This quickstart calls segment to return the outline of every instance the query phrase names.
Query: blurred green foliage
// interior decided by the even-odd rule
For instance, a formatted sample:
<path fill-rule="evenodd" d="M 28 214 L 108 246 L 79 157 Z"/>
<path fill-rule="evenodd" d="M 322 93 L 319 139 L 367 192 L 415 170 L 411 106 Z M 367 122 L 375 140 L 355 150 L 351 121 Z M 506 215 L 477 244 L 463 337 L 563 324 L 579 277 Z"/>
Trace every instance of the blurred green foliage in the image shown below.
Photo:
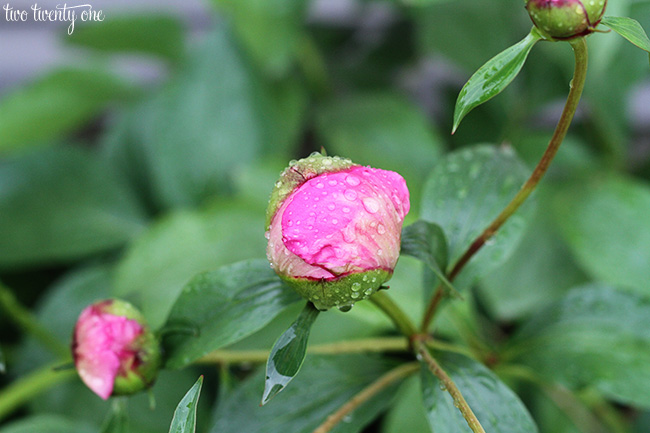
<path fill-rule="evenodd" d="M 407 224 L 421 218 L 441 225 L 453 260 L 511 198 L 543 152 L 569 85 L 572 61 L 568 44 L 538 42 L 515 82 L 499 96 L 468 114 L 455 136 L 450 135 L 455 96 L 474 70 L 500 51 L 522 39 L 531 25 L 520 0 L 358 0 L 344 21 L 313 12 L 314 0 L 213 0 L 211 27 L 196 45 L 188 43 L 187 30 L 176 16 L 154 15 L 116 16 L 61 36 L 68 45 L 93 55 L 79 64 L 44 72 L 0 96 L 0 278 L 55 336 L 67 346 L 77 314 L 90 302 L 113 295 L 134 300 L 155 327 L 163 325 L 184 285 L 196 275 L 245 259 L 265 258 L 264 209 L 274 181 L 287 161 L 320 150 L 352 158 L 355 162 L 400 172 L 410 185 L 412 208 Z M 497 358 L 484 359 L 521 398 L 542 432 L 646 432 L 650 426 L 650 342 L 647 335 L 650 291 L 650 125 L 633 122 L 629 107 L 636 90 L 650 83 L 647 56 L 615 34 L 590 35 L 590 70 L 578 117 L 550 172 L 533 199 L 475 259 L 457 282 L 466 302 L 449 300 L 436 324 L 444 338 L 474 349 L 487 347 Z M 198 432 L 308 431 L 395 362 L 367 356 L 308 357 L 302 372 L 287 390 L 266 407 L 258 408 L 264 373 L 236 367 L 217 378 L 212 367 L 201 366 L 163 373 L 153 389 L 158 405 L 151 412 L 146 395 L 132 398 L 128 408 L 130 428 L 141 433 L 167 431 L 176 405 L 202 372 L 206 377 L 198 412 Z M 1 433 L 97 432 L 110 410 L 75 378 L 39 395 L 0 424 Z M 417 383 L 410 380 L 379 395 L 334 431 L 425 431 L 427 423 Z M 0 387 L 57 360 L 33 339 L 20 333 L 3 314 L 0 318 L 0 361 L 4 357 L 7 373 L 0 376 Z M 314 325 L 312 343 L 386 334 L 391 324 L 370 305 L 360 303 L 348 313 L 328 312 Z M 390 283 L 391 294 L 415 321 L 422 315 L 423 281 L 421 264 L 403 256 Z M 106 66 L 124 52 L 156 59 L 166 67 L 166 79 L 153 86 L 138 85 Z M 238 349 L 268 349 L 297 313 L 295 308 L 283 312 L 264 329 L 233 345 Z M 481 370 L 462 385 L 506 395 L 508 404 L 521 404 L 497 376 L 473 360 L 466 371 Z M 650 1 L 610 0 L 608 15 L 631 16 L 650 29 Z M 545 377 L 542 385 L 499 369 L 500 355 L 517 361 Z"/>

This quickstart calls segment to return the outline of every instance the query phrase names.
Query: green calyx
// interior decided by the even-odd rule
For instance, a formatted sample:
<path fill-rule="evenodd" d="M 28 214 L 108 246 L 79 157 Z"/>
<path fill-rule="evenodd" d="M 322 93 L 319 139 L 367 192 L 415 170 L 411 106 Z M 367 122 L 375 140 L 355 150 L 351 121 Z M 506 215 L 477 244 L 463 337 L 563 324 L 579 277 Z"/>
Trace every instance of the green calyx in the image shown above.
<path fill-rule="evenodd" d="M 133 345 L 137 350 L 137 358 L 133 366 L 122 366 L 121 370 L 115 378 L 113 391 L 112 395 L 130 395 L 150 387 L 154 383 L 161 366 L 161 354 L 159 341 L 153 333 L 147 328 L 145 328 L 143 334 L 134 341 Z"/>
<path fill-rule="evenodd" d="M 303 297 L 313 303 L 316 308 L 320 310 L 327 310 L 335 307 L 345 311 L 358 301 L 367 299 L 373 294 L 387 281 L 391 278 L 392 273 L 386 270 L 380 269 L 369 270 L 369 271 L 351 274 L 331 280 L 319 280 L 304 278 L 294 278 L 282 275 L 279 276 Z"/>
<path fill-rule="evenodd" d="M 341 171 L 349 168 L 355 165 L 351 160 L 336 156 L 332 157 L 323 155 L 317 152 L 313 152 L 309 157 L 298 160 L 290 161 L 289 165 L 282 173 L 279 179 L 276 183 L 272 191 L 266 215 L 266 228 L 270 226 L 271 221 L 277 210 L 285 199 L 299 186 L 308 180 L 321 174 Z"/>
<path fill-rule="evenodd" d="M 608 0 L 526 0 L 526 8 L 533 22 L 540 32 L 551 39 L 570 39 L 575 37 L 584 36 L 593 32 L 603 15 Z"/>

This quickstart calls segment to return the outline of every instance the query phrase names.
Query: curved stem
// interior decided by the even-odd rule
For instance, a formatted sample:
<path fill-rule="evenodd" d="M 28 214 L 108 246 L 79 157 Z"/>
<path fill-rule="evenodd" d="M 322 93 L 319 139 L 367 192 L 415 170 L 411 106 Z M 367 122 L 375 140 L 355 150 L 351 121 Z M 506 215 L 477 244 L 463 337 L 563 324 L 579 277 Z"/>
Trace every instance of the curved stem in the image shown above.
<path fill-rule="evenodd" d="M 55 371 L 56 363 L 42 368 L 31 373 L 15 381 L 0 392 L 0 420 L 5 417 L 37 395 L 45 391 L 58 383 L 71 379 L 76 375 L 76 371 L 72 370 L 68 371 Z"/>
<path fill-rule="evenodd" d="M 418 330 L 410 319 L 399 306 L 397 306 L 391 298 L 387 294 L 382 291 L 379 291 L 370 297 L 370 300 L 390 318 L 396 326 L 406 337 L 411 338 L 418 333 Z"/>
<path fill-rule="evenodd" d="M 388 372 L 357 394 L 326 419 L 326 421 L 314 430 L 313 433 L 326 433 L 330 431 L 348 415 L 364 403 L 369 400 L 383 389 L 395 382 L 408 376 L 418 371 L 419 367 L 417 362 L 402 364 L 402 365 Z"/>
<path fill-rule="evenodd" d="M 59 339 L 46 328 L 40 324 L 33 314 L 18 301 L 11 290 L 0 282 L 0 310 L 4 310 L 9 318 L 26 333 L 34 337 L 51 352 L 57 356 L 65 358 L 70 356 L 70 348 L 61 343 Z"/>
<path fill-rule="evenodd" d="M 372 352 L 399 352 L 408 350 L 408 342 L 402 337 L 392 337 L 390 338 L 379 338 L 363 339 L 316 345 L 309 348 L 307 353 L 311 354 L 326 355 Z M 199 363 L 227 363 L 264 362 L 268 360 L 269 350 L 216 350 L 204 356 L 197 361 Z"/>
<path fill-rule="evenodd" d="M 469 261 L 518 209 L 534 190 L 545 174 L 566 135 L 577 108 L 585 84 L 588 58 L 588 52 L 585 37 L 581 37 L 576 39 L 569 41 L 573 49 L 575 60 L 574 76 L 570 85 L 570 90 L 564 108 L 545 152 L 529 178 L 511 201 L 483 232 L 479 235 L 455 264 L 447 277 L 452 282 Z M 424 318 L 421 329 L 428 329 L 441 298 L 444 293 L 438 294 L 445 289 L 439 286 L 427 309 L 427 313 Z"/>
<path fill-rule="evenodd" d="M 417 340 L 415 348 L 422 361 L 426 363 L 430 371 L 441 381 L 441 385 L 450 393 L 454 401 L 454 405 L 458 408 L 465 419 L 468 425 L 474 433 L 485 433 L 485 431 L 474 413 L 453 381 L 440 366 L 430 353 L 423 341 Z"/>

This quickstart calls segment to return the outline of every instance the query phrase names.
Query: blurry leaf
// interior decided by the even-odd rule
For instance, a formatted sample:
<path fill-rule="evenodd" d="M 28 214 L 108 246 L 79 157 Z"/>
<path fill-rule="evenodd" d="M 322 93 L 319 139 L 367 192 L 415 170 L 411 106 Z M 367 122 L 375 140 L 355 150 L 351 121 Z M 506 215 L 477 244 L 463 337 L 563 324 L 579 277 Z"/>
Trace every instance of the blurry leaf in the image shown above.
<path fill-rule="evenodd" d="M 143 105 L 137 138 L 141 141 L 156 203 L 162 208 L 197 206 L 207 197 L 215 195 L 229 187 L 233 173 L 256 157 L 263 146 L 264 135 L 263 112 L 260 106 L 258 84 L 243 56 L 236 48 L 226 27 L 222 26 L 208 36 L 202 47 L 191 55 L 178 75 L 163 92 Z"/>
<path fill-rule="evenodd" d="M 345 156 L 360 164 L 396 171 L 404 177 L 411 188 L 422 184 L 422 179 L 438 159 L 441 152 L 441 143 L 424 114 L 406 99 L 390 93 L 358 95 L 341 100 L 335 100 L 321 108 L 317 123 L 319 134 L 323 139 L 325 148 L 330 154 Z"/>
<path fill-rule="evenodd" d="M 610 432 L 599 420 L 593 423 L 595 417 L 594 413 L 569 391 L 564 388 L 550 386 L 543 387 L 530 387 L 526 389 L 527 401 L 540 430 L 544 432 L 565 433 L 608 433 Z"/>
<path fill-rule="evenodd" d="M 613 284 L 632 287 L 650 295 L 650 286 L 648 264 L 650 260 L 650 225 L 647 220 L 650 213 L 650 187 L 646 184 L 613 175 L 606 176 L 600 175 L 591 181 L 580 181 L 559 195 L 555 206 L 557 222 L 577 259 L 587 272 L 597 280 Z"/>
<path fill-rule="evenodd" d="M 60 415 L 48 414 L 40 414 L 19 419 L 0 428 L 0 433 L 96 433 L 97 430 L 92 426 L 82 422 L 69 420 Z"/>
<path fill-rule="evenodd" d="M 382 426 L 381 433 L 430 433 L 431 431 L 422 402 L 422 393 L 420 387 L 420 381 L 418 377 L 413 377 L 404 381 L 395 398 L 395 402 L 387 413 Z"/>
<path fill-rule="evenodd" d="M 155 409 L 152 410 L 147 392 L 128 397 L 129 427 L 129 433 L 153 433 L 168 432 L 171 416 L 185 392 L 196 379 L 196 372 L 191 369 L 180 371 L 162 370 L 152 389 L 156 403 Z M 93 432 L 98 433 L 103 421 L 112 403 L 112 399 L 105 401 L 99 398 L 79 380 L 54 387 L 34 400 L 30 406 L 30 410 L 37 413 L 50 412 L 61 414 L 76 420 L 81 420 L 93 425 Z M 199 403 L 200 407 L 199 412 L 210 410 L 210 400 Z"/>
<path fill-rule="evenodd" d="M 70 344 L 74 326 L 82 310 L 92 303 L 109 297 L 109 290 L 112 280 L 112 268 L 105 266 L 92 266 L 69 272 L 51 286 L 42 296 L 35 310 L 37 320 L 65 345 Z M 57 361 L 55 357 L 39 343 L 33 339 L 27 339 L 19 350 L 15 367 L 19 374 L 24 374 L 48 363 Z"/>
<path fill-rule="evenodd" d="M 510 149 L 484 145 L 480 145 L 449 154 L 434 167 L 425 185 L 421 213 L 421 219 L 438 224 L 444 230 L 448 243 L 449 269 L 457 261 L 471 244 L 513 198 L 527 178 L 529 171 Z M 499 231 L 472 259 L 461 275 L 473 275 L 482 274 L 502 263 L 513 251 L 523 233 L 526 223 L 526 213 L 530 206 L 525 204 Z M 456 287 L 460 286 L 457 280 Z"/>
<path fill-rule="evenodd" d="M 519 244 L 503 265 L 481 278 L 481 299 L 485 301 L 489 310 L 501 320 L 511 321 L 524 317 L 564 295 L 571 288 L 587 280 L 559 233 L 549 209 L 551 200 L 556 190 L 538 190 L 538 204 L 536 214 L 531 220 Z"/>
<path fill-rule="evenodd" d="M 455 383 L 470 407 L 487 433 L 530 433 L 539 431 L 524 405 L 513 391 L 498 379 L 496 375 L 483 365 L 466 357 L 457 354 L 445 353 L 436 357 L 441 366 Z M 457 433 L 471 433 L 470 429 L 458 408 L 454 406 L 453 398 L 442 386 L 438 378 L 433 375 L 424 364 L 422 370 L 422 382 L 424 406 L 428 413 L 429 425 L 434 432 Z"/>
<path fill-rule="evenodd" d="M 279 338 L 274 345 L 269 355 L 266 367 L 266 374 L 265 387 L 262 399 L 262 405 L 266 404 L 277 394 L 283 390 L 299 371 L 303 363 L 306 352 L 310 331 L 312 326 L 320 312 L 312 304 L 308 302 L 298 317 L 292 324 Z"/>
<path fill-rule="evenodd" d="M 468 72 L 475 70 L 480 66 L 487 53 L 496 53 L 508 46 L 525 31 L 530 30 L 530 18 L 519 8 L 513 8 L 511 3 L 504 1 L 484 0 L 450 0 L 435 2 L 430 5 L 409 10 L 416 24 L 416 41 L 423 56 L 441 56 Z M 490 35 L 489 39 L 484 35 Z"/>
<path fill-rule="evenodd" d="M 101 429 L 101 433 L 129 433 L 129 428 L 128 415 L 125 397 L 119 397 L 111 400 L 111 409 Z"/>
<path fill-rule="evenodd" d="M 5 374 L 6 372 L 6 363 L 3 351 L 2 352 L 2 348 L 0 345 L 0 374 Z"/>
<path fill-rule="evenodd" d="M 99 70 L 67 69 L 58 69 L 32 83 L 15 90 L 0 99 L 0 155 L 39 143 L 44 140 L 52 140 L 65 135 L 83 126 L 97 115 L 112 101 L 129 98 L 135 93 L 134 88 L 114 75 Z"/>
<path fill-rule="evenodd" d="M 184 53 L 184 31 L 183 26 L 177 17 L 170 15 L 162 15 L 148 14 L 144 15 L 112 16 L 103 22 L 96 22 L 91 25 L 76 26 L 72 35 L 66 35 L 65 41 L 71 44 L 106 52 L 138 52 L 160 56 L 172 61 L 178 61 Z"/>
<path fill-rule="evenodd" d="M 402 229 L 401 242 L 401 254 L 412 256 L 417 258 L 426 264 L 435 274 L 450 290 L 455 291 L 455 289 L 445 276 L 445 270 L 447 267 L 447 242 L 442 228 L 435 224 L 420 220 Z"/>
<path fill-rule="evenodd" d="M 634 433 L 645 433 L 650 431 L 650 412 L 646 411 L 639 416 L 634 424 Z M 4 433 L 6 432 L 1 432 Z"/>
<path fill-rule="evenodd" d="M 196 429 L 196 422 L 197 406 L 203 382 L 203 376 L 201 376 L 179 403 L 175 411 L 170 428 L 169 433 L 195 433 Z"/>
<path fill-rule="evenodd" d="M 65 262 L 119 247 L 140 231 L 144 222 L 140 206 L 118 176 L 96 158 L 94 154 L 75 148 L 50 148 L 41 151 L 13 157 L 0 161 L 0 266 L 20 266 L 36 264 Z"/>
<path fill-rule="evenodd" d="M 606 286 L 590 285 L 571 291 L 566 297 L 541 311 L 523 326 L 513 341 L 509 357 L 530 367 L 548 380 L 554 380 L 572 389 L 594 387 L 608 397 L 621 402 L 644 407 L 650 407 L 650 395 L 647 391 L 650 386 L 650 300 L 638 294 L 613 289 Z"/>
<path fill-rule="evenodd" d="M 462 89 L 458 97 L 455 108 L 452 134 L 455 132 L 461 121 L 472 109 L 494 97 L 506 88 L 514 79 L 522 68 L 531 49 L 541 37 L 534 28 L 523 40 L 501 52 L 491 59 L 475 72 Z"/>
<path fill-rule="evenodd" d="M 215 5 L 229 16 L 232 20 L 236 34 L 253 58 L 269 73 L 276 76 L 282 75 L 287 71 L 295 57 L 296 53 L 303 30 L 304 12 L 307 4 L 307 0 L 211 0 Z"/>
<path fill-rule="evenodd" d="M 199 275 L 190 281 L 184 288 L 171 311 L 166 326 L 172 328 L 176 326 L 188 325 L 196 328 L 198 334 L 194 336 L 169 334 L 165 340 L 168 359 L 166 364 L 170 368 L 179 368 L 185 366 L 211 351 L 235 342 L 251 334 L 264 326 L 285 308 L 301 298 L 281 281 L 270 268 L 267 260 L 253 260 L 222 267 L 215 271 Z"/>
<path fill-rule="evenodd" d="M 257 374 L 251 376 L 237 388 L 229 398 L 220 402 L 214 415 L 214 424 L 210 433 L 266 433 L 311 432 L 337 410 L 359 392 L 391 368 L 392 364 L 378 358 L 359 355 L 344 355 L 340 356 L 309 356 L 303 366 L 301 375 L 295 378 L 291 385 L 266 406 L 259 407 L 259 393 L 264 381 L 264 372 L 261 368 Z M 391 400 L 398 386 L 394 384 L 358 408 L 331 432 L 335 433 L 357 433 L 387 407 Z"/>
<path fill-rule="evenodd" d="M 261 257 L 265 249 L 263 210 L 236 202 L 220 201 L 206 210 L 196 211 L 181 211 L 169 214 L 150 227 L 129 248 L 116 269 L 114 294 L 121 297 L 128 296 L 140 302 L 143 313 L 152 327 L 156 328 L 163 323 L 174 302 L 185 284 L 198 273 L 214 270 L 222 265 L 245 259 Z"/>
<path fill-rule="evenodd" d="M 650 40 L 639 22 L 631 18 L 625 17 L 604 17 L 601 21 L 602 24 L 610 28 L 638 47 L 650 53 Z"/>

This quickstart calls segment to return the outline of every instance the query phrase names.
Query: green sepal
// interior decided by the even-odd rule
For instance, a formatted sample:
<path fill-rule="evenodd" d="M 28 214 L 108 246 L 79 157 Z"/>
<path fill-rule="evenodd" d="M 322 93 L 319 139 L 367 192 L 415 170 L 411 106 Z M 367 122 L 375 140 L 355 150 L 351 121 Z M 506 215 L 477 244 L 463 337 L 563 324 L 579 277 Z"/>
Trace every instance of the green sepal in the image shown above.
<path fill-rule="evenodd" d="M 282 173 L 279 180 L 276 182 L 271 194 L 266 215 L 266 228 L 270 226 L 271 221 L 277 210 L 285 199 L 299 186 L 307 180 L 324 173 L 329 173 L 341 171 L 349 168 L 355 165 L 351 160 L 336 156 L 330 157 L 314 151 L 309 157 L 298 160 L 294 160 L 290 161 L 289 165 Z"/>
<path fill-rule="evenodd" d="M 382 269 L 376 269 L 369 271 L 351 274 L 331 280 L 320 279 L 320 280 L 305 278 L 294 278 L 282 275 L 279 276 L 303 297 L 311 302 L 319 310 L 327 310 L 334 307 L 344 310 L 348 310 L 356 302 L 367 299 L 373 294 L 387 281 L 391 278 L 392 272 Z"/>

